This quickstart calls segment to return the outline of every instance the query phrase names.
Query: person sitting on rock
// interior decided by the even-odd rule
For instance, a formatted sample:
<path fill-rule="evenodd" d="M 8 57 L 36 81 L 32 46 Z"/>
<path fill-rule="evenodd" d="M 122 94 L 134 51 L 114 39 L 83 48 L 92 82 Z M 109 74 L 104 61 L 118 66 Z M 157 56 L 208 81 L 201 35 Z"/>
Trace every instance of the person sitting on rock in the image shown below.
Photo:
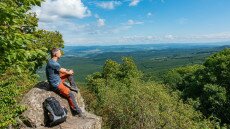
<path fill-rule="evenodd" d="M 64 68 L 61 68 L 60 64 L 57 62 L 59 58 L 60 60 L 61 54 L 61 50 L 58 48 L 53 48 L 51 51 L 51 58 L 48 62 L 46 68 L 46 73 L 47 79 L 52 88 L 53 91 L 65 97 L 68 101 L 73 114 L 74 115 L 80 115 L 78 116 L 82 117 L 82 112 L 80 108 L 78 107 L 74 94 L 69 90 L 72 90 L 78 93 L 78 89 L 73 77 L 74 71 L 72 70 L 68 70 Z M 67 79 L 69 80 L 70 86 L 64 81 Z"/>

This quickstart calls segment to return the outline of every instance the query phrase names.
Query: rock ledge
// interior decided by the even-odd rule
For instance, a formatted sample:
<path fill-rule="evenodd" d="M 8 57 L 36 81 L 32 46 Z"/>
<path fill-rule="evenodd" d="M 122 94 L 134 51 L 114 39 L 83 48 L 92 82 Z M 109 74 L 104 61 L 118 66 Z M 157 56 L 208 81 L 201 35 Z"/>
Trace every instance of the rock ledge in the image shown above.
<path fill-rule="evenodd" d="M 67 121 L 59 125 L 52 127 L 54 129 L 101 129 L 101 125 L 102 121 L 101 117 L 91 114 L 86 111 L 85 110 L 85 105 L 83 101 L 83 99 L 80 93 L 80 91 L 78 94 L 74 93 L 76 99 L 79 106 L 85 114 L 86 116 L 84 119 L 76 116 L 72 116 L 69 105 L 66 99 L 61 97 L 55 93 L 49 90 L 49 84 L 46 82 L 40 82 L 26 94 L 23 98 L 21 102 L 21 104 L 26 106 L 28 108 L 27 109 L 21 116 L 18 120 L 21 126 L 21 129 L 27 129 L 31 128 L 44 129 L 49 128 L 44 126 L 44 112 L 42 106 L 42 104 L 47 97 L 54 97 L 60 102 L 61 106 L 67 107 L 68 113 Z"/>

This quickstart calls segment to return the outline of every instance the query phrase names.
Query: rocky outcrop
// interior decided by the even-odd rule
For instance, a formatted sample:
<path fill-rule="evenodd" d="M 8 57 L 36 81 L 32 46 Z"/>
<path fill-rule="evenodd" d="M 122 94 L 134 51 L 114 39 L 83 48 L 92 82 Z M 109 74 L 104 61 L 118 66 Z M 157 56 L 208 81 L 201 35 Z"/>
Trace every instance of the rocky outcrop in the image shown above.
<path fill-rule="evenodd" d="M 69 106 L 68 101 L 64 98 L 63 98 L 52 91 L 49 90 L 49 84 L 46 82 L 41 82 L 38 84 L 33 88 L 24 96 L 22 101 L 21 104 L 25 105 L 28 109 L 22 114 L 18 120 L 19 123 L 21 123 L 21 129 L 34 128 L 42 129 L 46 129 L 44 122 L 44 113 L 43 109 L 42 104 L 47 97 L 54 97 L 59 101 L 61 105 L 67 108 L 68 112 L 68 116 L 66 122 L 63 123 L 59 125 L 52 127 L 54 129 L 100 129 L 101 127 L 101 121 L 102 123 L 101 117 L 99 117 L 93 114 L 88 113 L 85 109 L 85 105 L 83 101 L 83 99 L 80 93 L 80 91 L 78 94 L 74 93 L 76 99 L 79 106 L 85 114 L 87 116 L 84 118 L 79 117 L 75 116 L 72 116 Z"/>

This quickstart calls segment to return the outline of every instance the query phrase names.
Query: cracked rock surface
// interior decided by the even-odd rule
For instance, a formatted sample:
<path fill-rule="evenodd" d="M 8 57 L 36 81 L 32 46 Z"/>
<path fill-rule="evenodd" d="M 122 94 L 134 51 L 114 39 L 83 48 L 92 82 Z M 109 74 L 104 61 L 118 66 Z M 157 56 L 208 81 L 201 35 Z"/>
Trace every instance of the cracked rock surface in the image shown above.
<path fill-rule="evenodd" d="M 21 102 L 21 104 L 26 105 L 27 109 L 21 116 L 18 120 L 21 126 L 20 128 L 23 129 L 37 128 L 38 129 L 44 129 L 49 128 L 44 126 L 44 113 L 43 109 L 42 104 L 46 98 L 50 97 L 54 97 L 60 102 L 61 106 L 63 106 L 67 108 L 68 112 L 67 120 L 61 124 L 58 125 L 50 128 L 57 129 L 101 129 L 101 125 L 102 121 L 101 117 L 95 115 L 87 112 L 86 110 L 85 112 L 85 106 L 84 101 L 80 93 L 76 94 L 77 93 L 73 92 L 77 101 L 78 105 L 82 110 L 86 116 L 87 117 L 83 118 L 76 116 L 72 116 L 69 105 L 67 99 L 63 98 L 52 91 L 49 90 L 49 84 L 46 82 L 40 82 L 25 95 L 24 96 Z"/>

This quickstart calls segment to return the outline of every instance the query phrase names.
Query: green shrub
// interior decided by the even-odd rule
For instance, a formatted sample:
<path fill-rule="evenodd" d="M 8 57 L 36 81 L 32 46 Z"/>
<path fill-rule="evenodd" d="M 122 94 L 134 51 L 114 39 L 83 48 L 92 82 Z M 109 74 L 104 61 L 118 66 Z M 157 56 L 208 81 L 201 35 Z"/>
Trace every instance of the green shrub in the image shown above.
<path fill-rule="evenodd" d="M 230 92 L 229 87 L 230 71 L 229 66 L 230 68 L 230 49 L 225 49 L 207 58 L 203 65 L 198 65 L 182 67 L 177 68 L 170 71 L 165 77 L 165 83 L 174 88 L 172 88 L 174 91 L 179 90 L 181 93 L 181 97 L 185 100 L 187 100 L 194 104 L 194 107 L 199 110 L 207 117 L 211 117 L 220 121 L 222 125 L 230 126 L 230 96 L 229 98 Z"/>
<path fill-rule="evenodd" d="M 26 110 L 26 107 L 23 106 L 19 104 L 20 101 L 23 95 L 24 94 L 33 86 L 35 85 L 36 80 L 36 76 L 27 71 L 28 72 L 24 72 L 20 73 L 14 71 L 16 70 L 8 69 L 5 73 L 0 76 L 0 93 L 1 91 L 0 98 L 0 128 L 5 128 L 10 125 L 16 125 L 17 123 L 15 119 L 17 117 L 24 111 Z"/>
<path fill-rule="evenodd" d="M 4 128 L 10 125 L 16 125 L 16 121 L 15 118 L 21 114 L 25 109 L 25 107 L 19 105 L 19 102 L 22 95 L 34 85 L 37 79 L 35 74 L 37 69 L 43 65 L 47 60 L 48 56 L 48 52 L 51 48 L 56 47 L 64 47 L 63 42 L 62 35 L 58 32 L 54 32 L 37 29 L 38 19 L 34 13 L 28 13 L 32 6 L 39 6 L 43 0 L 1 0 L 0 3 L 0 68 L 0 92 L 1 90 L 0 99 L 0 128 Z"/>
<path fill-rule="evenodd" d="M 111 60 L 106 61 L 103 71 L 101 73 L 99 72 L 93 74 L 88 77 L 88 86 L 91 92 L 95 93 L 96 102 L 94 100 L 90 108 L 98 115 L 102 116 L 104 124 L 103 127 L 106 128 L 131 128 L 144 128 L 148 129 L 157 128 L 214 128 L 217 124 L 203 118 L 202 113 L 195 111 L 191 105 L 185 104 L 182 102 L 176 92 L 170 93 L 167 87 L 161 84 L 158 84 L 154 82 L 145 82 L 141 81 L 141 73 L 136 67 L 134 62 L 129 58 L 124 58 L 122 64 L 119 64 Z M 107 70 L 106 74 L 109 74 L 110 79 L 106 78 L 109 76 L 103 76 L 105 73 Z M 125 60 L 129 60 L 128 62 Z"/>

